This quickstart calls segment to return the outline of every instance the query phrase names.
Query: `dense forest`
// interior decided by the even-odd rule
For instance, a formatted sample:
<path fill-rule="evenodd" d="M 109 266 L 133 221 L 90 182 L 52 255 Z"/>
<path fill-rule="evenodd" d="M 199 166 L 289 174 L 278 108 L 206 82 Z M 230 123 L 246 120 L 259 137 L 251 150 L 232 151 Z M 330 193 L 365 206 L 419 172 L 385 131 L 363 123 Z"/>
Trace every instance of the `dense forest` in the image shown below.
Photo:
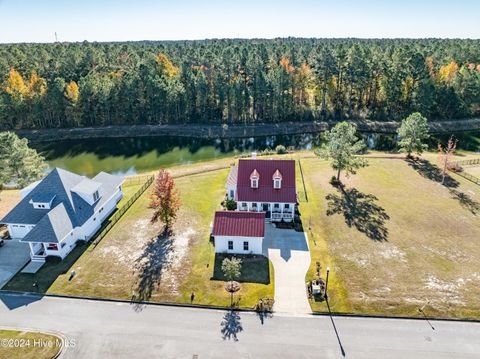
<path fill-rule="evenodd" d="M 432 120 L 480 116 L 480 40 L 402 39 L 383 40 L 335 39 L 275 39 L 271 40 L 222 40 L 155 42 L 99 43 L 11 44 L 0 45 L 0 129 L 99 126 L 129 124 L 243 123 L 365 118 L 376 120 L 398 120 L 416 110 Z"/>

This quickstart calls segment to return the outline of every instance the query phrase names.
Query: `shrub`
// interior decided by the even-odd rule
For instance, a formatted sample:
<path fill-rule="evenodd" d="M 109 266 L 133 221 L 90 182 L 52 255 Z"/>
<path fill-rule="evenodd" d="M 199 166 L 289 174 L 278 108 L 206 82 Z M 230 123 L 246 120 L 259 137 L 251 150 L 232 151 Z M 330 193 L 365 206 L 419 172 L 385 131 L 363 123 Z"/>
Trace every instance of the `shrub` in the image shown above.
<path fill-rule="evenodd" d="M 277 154 L 286 154 L 287 152 L 286 147 L 282 145 L 277 145 L 279 146 L 276 146 L 275 150 Z"/>
<path fill-rule="evenodd" d="M 235 200 L 227 198 L 224 202 L 223 204 L 225 209 L 231 211 L 233 211 L 237 209 L 237 204 Z"/>
<path fill-rule="evenodd" d="M 332 176 L 329 182 L 331 185 L 336 187 L 340 185 L 341 182 L 335 177 L 337 176 Z"/>

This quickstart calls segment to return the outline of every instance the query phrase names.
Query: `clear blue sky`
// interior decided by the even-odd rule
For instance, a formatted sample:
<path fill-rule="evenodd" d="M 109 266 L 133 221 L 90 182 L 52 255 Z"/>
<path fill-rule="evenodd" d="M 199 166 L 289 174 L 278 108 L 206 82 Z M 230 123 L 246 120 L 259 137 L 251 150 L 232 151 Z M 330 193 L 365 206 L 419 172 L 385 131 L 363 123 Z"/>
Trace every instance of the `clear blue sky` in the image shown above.
<path fill-rule="evenodd" d="M 217 38 L 267 38 L 292 36 L 299 37 L 405 37 L 480 38 L 480 0 L 397 0 L 393 1 L 363 0 L 244 0 L 240 1 L 144 0 L 96 0 L 0 0 L 0 42 L 52 42 L 57 31 L 59 41 L 84 41 L 163 40 Z"/>

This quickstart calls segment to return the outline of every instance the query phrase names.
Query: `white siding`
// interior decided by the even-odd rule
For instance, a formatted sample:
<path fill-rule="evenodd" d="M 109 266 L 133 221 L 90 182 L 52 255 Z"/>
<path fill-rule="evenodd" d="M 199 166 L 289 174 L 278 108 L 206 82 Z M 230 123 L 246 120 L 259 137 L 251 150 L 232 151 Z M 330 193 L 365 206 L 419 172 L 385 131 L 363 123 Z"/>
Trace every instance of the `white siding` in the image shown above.
<path fill-rule="evenodd" d="M 215 253 L 223 253 L 246 254 L 262 254 L 263 237 L 249 237 L 227 236 L 215 236 Z M 233 241 L 233 250 L 228 250 L 228 241 Z M 244 242 L 248 242 L 249 248 L 246 252 L 244 249 Z"/>
<path fill-rule="evenodd" d="M 15 224 L 8 224 L 8 230 L 11 237 L 11 238 L 20 239 L 24 238 L 28 233 L 34 226 L 35 225 Z"/>

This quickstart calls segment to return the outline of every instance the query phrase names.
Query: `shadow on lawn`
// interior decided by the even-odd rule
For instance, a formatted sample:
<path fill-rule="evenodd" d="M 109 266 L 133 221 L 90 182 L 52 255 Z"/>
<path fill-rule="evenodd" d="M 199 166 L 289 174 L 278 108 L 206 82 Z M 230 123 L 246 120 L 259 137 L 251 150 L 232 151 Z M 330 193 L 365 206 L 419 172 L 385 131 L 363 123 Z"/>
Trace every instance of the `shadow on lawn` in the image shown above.
<path fill-rule="evenodd" d="M 469 211 L 474 215 L 475 215 L 480 212 L 480 203 L 475 201 L 471 197 L 464 193 L 457 190 L 451 189 L 450 188 L 450 193 L 454 199 L 458 200 L 461 206 Z"/>
<path fill-rule="evenodd" d="M 132 302 L 144 302 L 149 300 L 161 281 L 162 271 L 167 262 L 168 255 L 173 249 L 174 237 L 171 232 L 166 232 L 155 238 L 152 238 L 144 249 L 143 253 L 135 260 L 134 270 L 138 275 L 138 279 L 133 288 L 134 295 L 131 297 Z M 135 311 L 141 311 L 144 305 L 141 303 L 133 303 Z"/>
<path fill-rule="evenodd" d="M 365 194 L 352 187 L 351 189 L 342 189 L 340 195 L 332 193 L 326 196 L 328 208 L 326 213 L 329 216 L 336 214 L 343 214 L 346 224 L 350 227 L 354 227 L 359 231 L 363 233 L 369 238 L 376 241 L 388 241 L 388 230 L 385 225 L 385 222 L 390 219 L 384 208 L 375 203 L 379 199 L 371 194 Z"/>
<path fill-rule="evenodd" d="M 235 310 L 231 310 L 226 312 L 221 323 L 221 333 L 224 340 L 228 339 L 229 340 L 233 339 L 234 341 L 238 341 L 237 334 L 243 330 L 241 322 L 241 318 L 239 314 Z"/>
<path fill-rule="evenodd" d="M 437 166 L 424 159 L 406 159 L 408 165 L 412 167 L 416 171 L 425 178 L 426 178 L 435 182 L 440 183 L 442 182 L 442 170 Z M 459 186 L 459 182 L 447 174 L 445 175 L 444 185 L 449 188 L 456 188 Z"/>

